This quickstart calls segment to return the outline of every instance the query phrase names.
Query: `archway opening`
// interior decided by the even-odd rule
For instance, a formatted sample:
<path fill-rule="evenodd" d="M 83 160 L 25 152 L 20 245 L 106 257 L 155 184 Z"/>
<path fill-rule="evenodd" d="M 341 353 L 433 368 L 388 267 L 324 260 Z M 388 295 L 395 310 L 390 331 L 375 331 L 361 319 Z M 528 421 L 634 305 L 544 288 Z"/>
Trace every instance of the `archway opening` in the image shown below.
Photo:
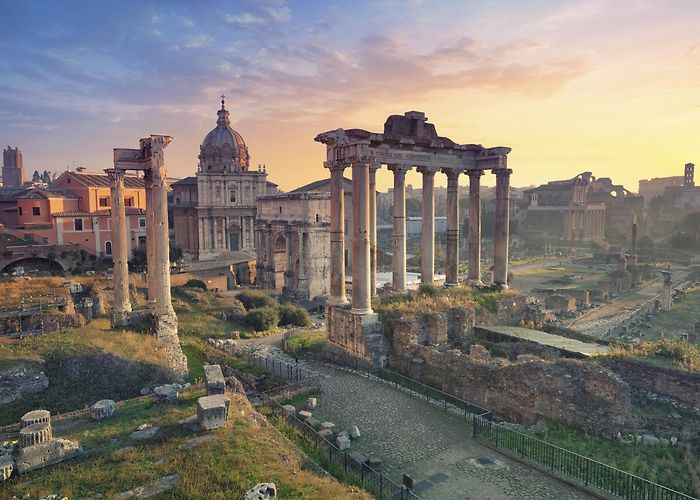
<path fill-rule="evenodd" d="M 31 274 L 35 276 L 48 275 L 63 275 L 64 269 L 62 265 L 54 260 L 37 257 L 32 258 L 26 258 L 17 260 L 6 265 L 0 272 L 0 274 L 20 275 L 21 274 Z"/>
<path fill-rule="evenodd" d="M 275 289 L 281 289 L 284 285 L 284 275 L 287 265 L 287 253 L 286 251 L 287 241 L 284 236 L 280 235 L 275 241 L 273 253 L 275 276 Z"/>

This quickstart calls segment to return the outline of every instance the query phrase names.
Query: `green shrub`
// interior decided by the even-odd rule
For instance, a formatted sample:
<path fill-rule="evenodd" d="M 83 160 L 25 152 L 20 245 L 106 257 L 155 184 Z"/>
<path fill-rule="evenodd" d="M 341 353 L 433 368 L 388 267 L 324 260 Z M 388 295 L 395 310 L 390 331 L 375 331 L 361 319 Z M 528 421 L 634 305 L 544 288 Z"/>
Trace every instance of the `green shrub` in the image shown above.
<path fill-rule="evenodd" d="M 207 290 L 207 286 L 205 282 L 201 280 L 197 279 L 190 279 L 185 283 L 184 287 L 195 288 L 199 288 L 206 291 Z"/>
<path fill-rule="evenodd" d="M 420 296 L 429 297 L 437 297 L 440 293 L 442 289 L 432 284 L 422 283 L 419 287 L 418 292 Z"/>
<path fill-rule="evenodd" d="M 273 307 L 277 305 L 277 302 L 270 296 L 264 293 L 256 291 L 246 290 L 235 296 L 243 305 L 247 311 L 254 309 L 268 307 Z"/>
<path fill-rule="evenodd" d="M 277 326 L 279 323 L 279 314 L 277 308 L 268 306 L 269 307 L 262 307 L 249 310 L 245 316 L 245 322 L 256 331 L 262 331 L 270 329 Z"/>
<path fill-rule="evenodd" d="M 307 311 L 302 307 L 291 304 L 284 304 L 279 307 L 280 320 L 279 325 L 294 325 L 303 327 L 311 325 L 311 320 Z"/>

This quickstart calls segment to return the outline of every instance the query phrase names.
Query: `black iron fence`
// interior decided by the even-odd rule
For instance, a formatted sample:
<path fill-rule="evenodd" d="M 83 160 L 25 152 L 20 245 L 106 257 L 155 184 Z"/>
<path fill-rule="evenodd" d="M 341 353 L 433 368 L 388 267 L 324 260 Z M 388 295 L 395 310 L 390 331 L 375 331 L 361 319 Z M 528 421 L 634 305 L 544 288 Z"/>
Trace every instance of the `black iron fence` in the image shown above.
<path fill-rule="evenodd" d="M 246 354 L 247 363 L 278 376 L 282 377 L 291 382 L 298 382 L 305 379 L 318 376 L 316 374 L 302 367 L 300 367 L 295 363 L 284 361 L 267 356 L 261 356 L 254 354 Z"/>
<path fill-rule="evenodd" d="M 297 348 L 299 349 L 287 351 L 289 355 L 296 358 L 311 362 L 328 362 L 335 365 L 359 371 L 369 372 L 371 368 L 369 361 L 363 359 L 358 355 L 354 355 L 350 353 L 321 350 L 321 351 L 311 349 Z"/>
<path fill-rule="evenodd" d="M 524 459 L 527 459 L 560 474 L 576 479 L 585 485 L 623 498 L 645 500 L 665 500 L 694 499 L 690 496 L 573 452 L 546 442 L 480 416 L 473 415 L 473 434 L 475 438 L 494 447 Z"/>
<path fill-rule="evenodd" d="M 287 424 L 302 436 L 314 449 L 324 467 L 335 476 L 340 478 L 345 482 L 351 482 L 374 494 L 378 500 L 420 500 L 420 497 L 405 487 L 396 483 L 384 474 L 370 467 L 366 462 L 362 463 L 357 461 L 349 454 L 335 446 L 330 440 L 324 438 L 313 428 L 293 414 L 285 417 L 282 406 L 272 397 L 266 393 L 263 393 L 262 403 L 269 408 L 274 416 L 279 416 L 286 419 Z"/>

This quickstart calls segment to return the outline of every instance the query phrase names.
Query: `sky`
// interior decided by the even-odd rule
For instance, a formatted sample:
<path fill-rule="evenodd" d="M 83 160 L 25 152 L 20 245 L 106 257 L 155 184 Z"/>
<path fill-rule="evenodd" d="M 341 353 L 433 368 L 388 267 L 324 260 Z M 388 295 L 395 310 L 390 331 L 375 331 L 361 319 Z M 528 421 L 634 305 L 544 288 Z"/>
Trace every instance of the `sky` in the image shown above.
<path fill-rule="evenodd" d="M 590 171 L 636 191 L 638 179 L 682 174 L 685 162 L 700 163 L 700 8 L 698 0 L 493 0 L 487 1 L 355 0 L 351 2 L 263 0 L 254 1 L 124 0 L 80 1 L 0 0 L 4 19 L 0 37 L 0 144 L 21 148 L 26 169 L 61 171 L 80 164 L 90 169 L 110 168 L 113 147 L 137 148 L 139 138 L 155 133 L 175 137 L 165 153 L 169 174 L 177 178 L 195 174 L 201 140 L 215 126 L 221 93 L 225 93 L 233 127 L 243 136 L 250 150 L 252 167 L 265 163 L 270 179 L 286 190 L 329 175 L 322 167 L 326 147 L 312 140 L 318 133 L 342 127 L 381 132 L 387 116 L 411 110 L 424 111 L 439 133 L 457 142 L 511 147 L 512 186 L 529 186 Z M 378 173 L 379 189 L 391 186 L 391 173 Z M 407 180 L 420 187 L 420 175 L 411 172 Z M 487 174 L 481 182 L 493 186 L 493 176 Z M 435 184 L 445 185 L 444 175 Z"/>

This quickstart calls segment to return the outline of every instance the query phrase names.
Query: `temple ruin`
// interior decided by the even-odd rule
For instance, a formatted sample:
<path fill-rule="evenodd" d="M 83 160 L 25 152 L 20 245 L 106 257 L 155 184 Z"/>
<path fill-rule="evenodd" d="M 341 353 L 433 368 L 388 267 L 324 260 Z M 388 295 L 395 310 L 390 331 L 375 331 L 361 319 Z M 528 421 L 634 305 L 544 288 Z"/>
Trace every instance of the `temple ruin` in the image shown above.
<path fill-rule="evenodd" d="M 392 115 L 386 121 L 383 134 L 357 129 L 338 129 L 319 134 L 314 140 L 327 146 L 327 160 L 323 165 L 331 172 L 331 254 L 330 265 L 331 285 L 327 308 L 327 332 L 331 342 L 362 357 L 381 363 L 383 340 L 378 328 L 378 319 L 371 306 L 371 298 L 376 294 L 377 238 L 375 173 L 384 164 L 394 173 L 393 241 L 392 289 L 399 292 L 406 292 L 406 227 L 405 176 L 414 167 L 423 175 L 423 210 L 421 276 L 422 283 L 432 284 L 434 280 L 434 174 L 441 172 L 447 176 L 446 287 L 459 284 L 459 174 L 466 173 L 469 177 L 468 281 L 473 284 L 481 284 L 481 220 L 480 179 L 486 169 L 496 175 L 496 208 L 493 275 L 493 284 L 507 289 L 508 259 L 510 170 L 507 166 L 507 156 L 511 149 L 506 147 L 487 148 L 477 144 L 458 144 L 448 138 L 439 136 L 423 112 L 411 111 L 402 115 Z M 349 310 L 345 287 L 344 195 L 343 174 L 347 167 L 352 171 L 352 302 Z"/>
<path fill-rule="evenodd" d="M 124 192 L 124 179 L 126 170 L 134 170 L 143 172 L 145 182 L 147 229 L 146 250 L 147 258 L 148 311 L 153 319 L 153 331 L 164 345 L 170 366 L 177 375 L 187 375 L 187 361 L 181 349 L 177 333 L 177 317 L 171 303 L 168 213 L 167 193 L 168 189 L 163 151 L 172 140 L 170 136 L 152 135 L 141 140 L 139 149 L 114 148 L 114 168 L 106 170 L 111 179 L 112 211 L 114 300 L 112 321 L 114 326 L 128 325 L 134 316 L 141 318 L 143 314 L 133 315 L 129 294 L 128 248 Z"/>

